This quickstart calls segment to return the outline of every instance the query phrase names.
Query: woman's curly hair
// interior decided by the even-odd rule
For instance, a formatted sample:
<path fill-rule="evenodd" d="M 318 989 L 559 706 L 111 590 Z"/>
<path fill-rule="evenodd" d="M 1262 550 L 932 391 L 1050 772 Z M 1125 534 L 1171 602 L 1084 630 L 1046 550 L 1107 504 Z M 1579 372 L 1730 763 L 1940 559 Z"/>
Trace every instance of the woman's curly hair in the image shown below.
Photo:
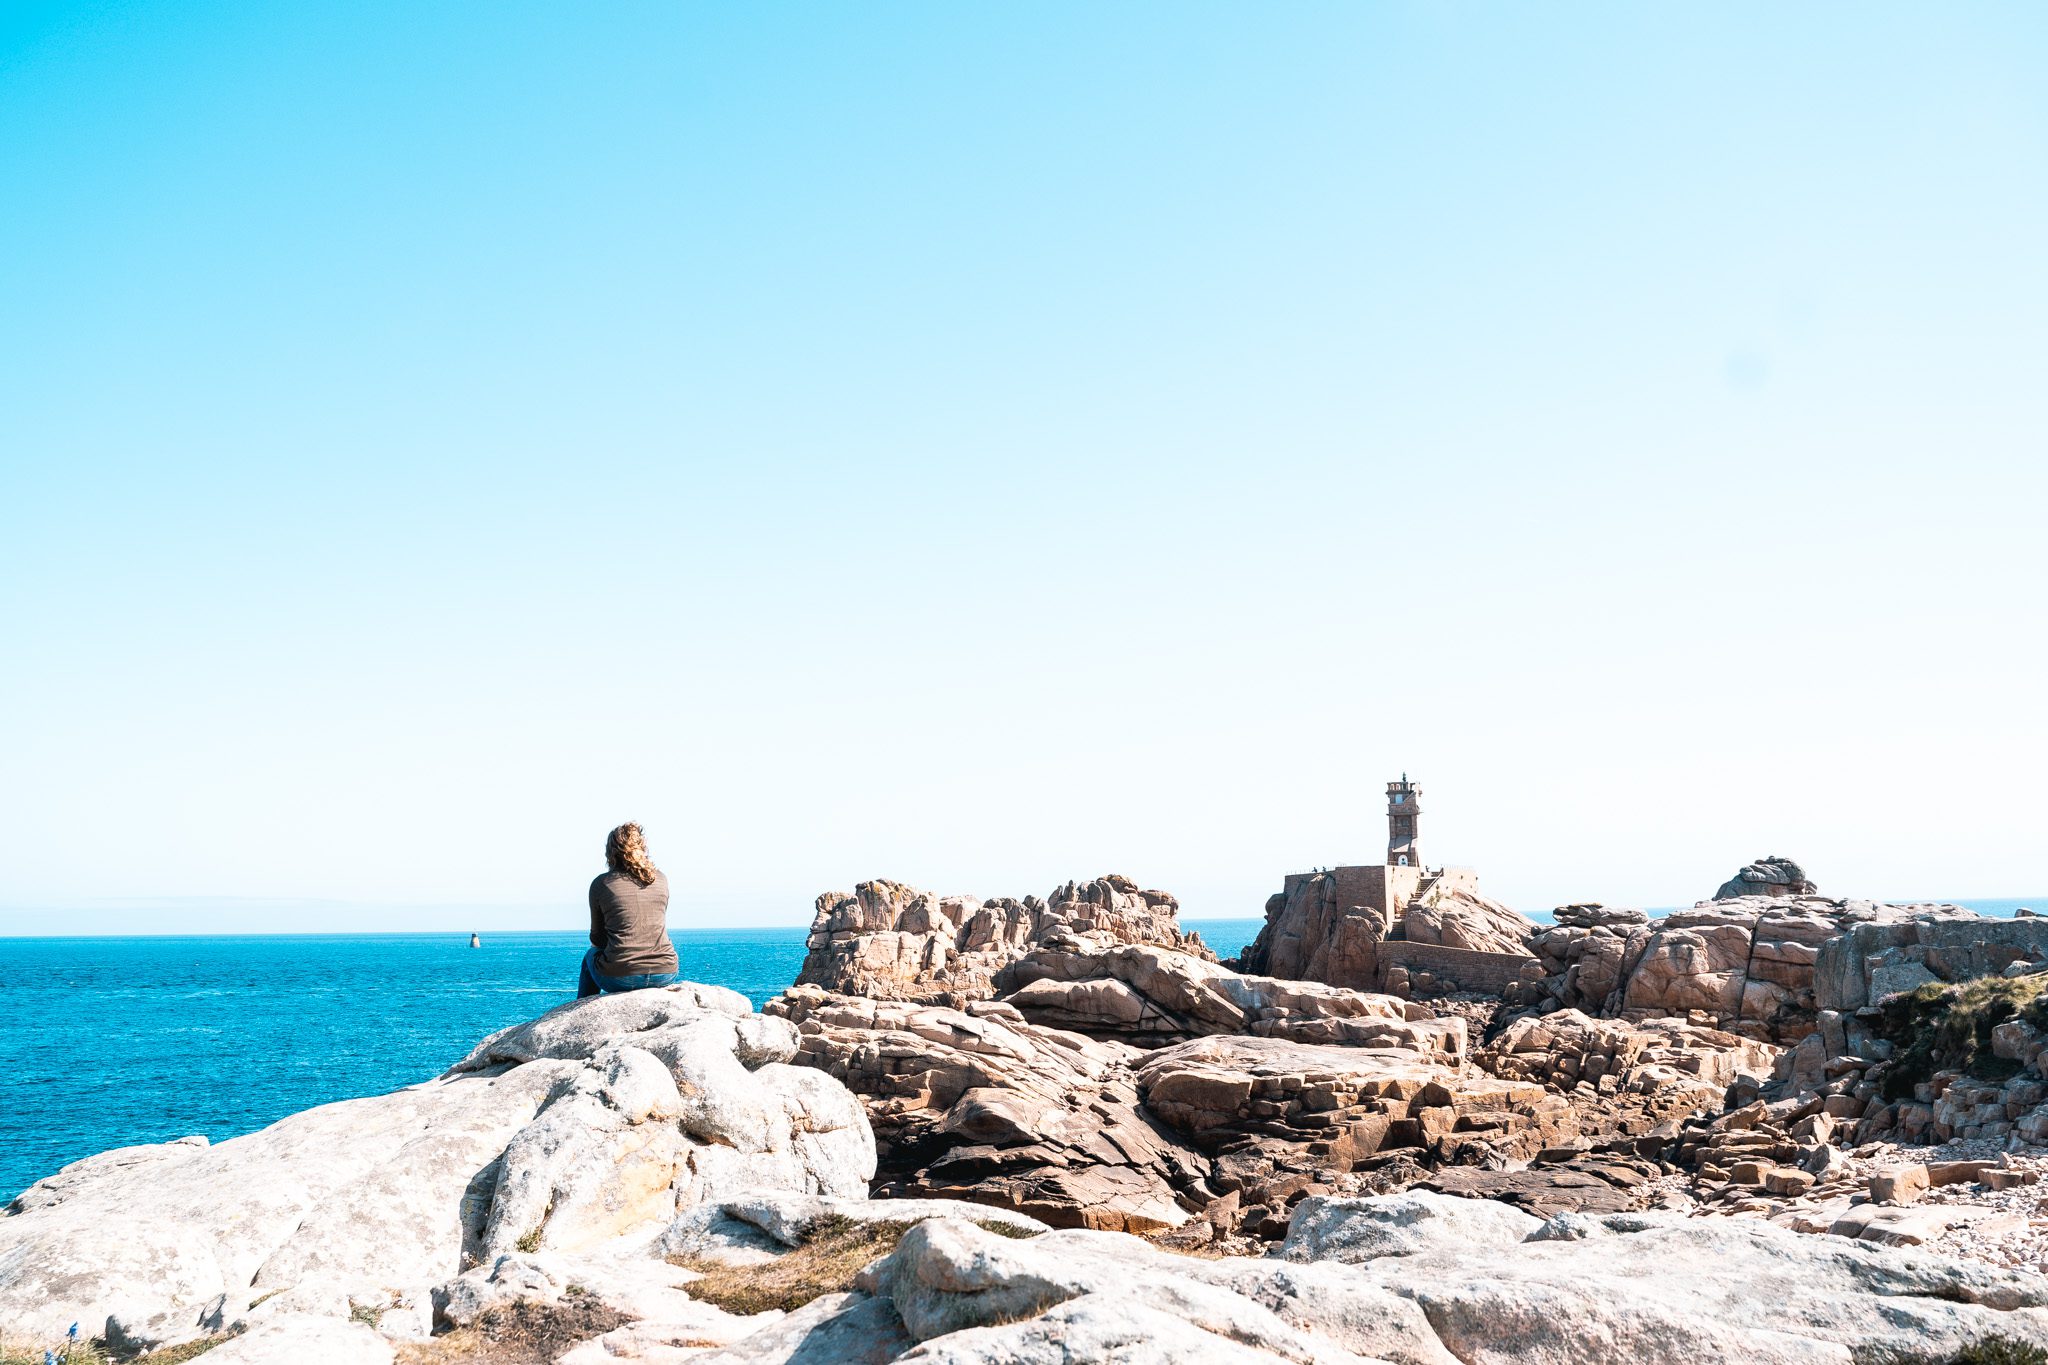
<path fill-rule="evenodd" d="M 642 886 L 651 884 L 659 873 L 647 850 L 643 831 L 637 823 L 627 823 L 614 828 L 607 837 L 605 854 L 609 871 L 627 874 Z"/>

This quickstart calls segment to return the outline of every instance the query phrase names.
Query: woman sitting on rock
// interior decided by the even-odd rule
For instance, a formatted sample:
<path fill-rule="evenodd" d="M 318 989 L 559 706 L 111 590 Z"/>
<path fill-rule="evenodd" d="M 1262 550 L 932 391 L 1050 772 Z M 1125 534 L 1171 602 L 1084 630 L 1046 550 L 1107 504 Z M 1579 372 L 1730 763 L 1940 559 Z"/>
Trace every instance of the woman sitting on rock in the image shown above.
<path fill-rule="evenodd" d="M 578 997 L 671 985 L 679 979 L 677 955 L 664 927 L 669 891 L 667 878 L 652 864 L 640 825 L 628 822 L 613 829 L 605 842 L 608 871 L 594 879 L 589 888 L 591 949 L 583 956 Z"/>

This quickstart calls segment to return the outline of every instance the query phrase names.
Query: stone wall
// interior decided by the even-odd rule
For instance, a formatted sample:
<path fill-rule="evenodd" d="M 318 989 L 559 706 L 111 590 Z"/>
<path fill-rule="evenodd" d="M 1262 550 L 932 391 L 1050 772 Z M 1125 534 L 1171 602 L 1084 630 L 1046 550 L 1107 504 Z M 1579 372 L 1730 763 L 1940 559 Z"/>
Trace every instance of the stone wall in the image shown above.
<path fill-rule="evenodd" d="M 1396 919 L 1420 887 L 1425 873 L 1421 868 L 1374 864 L 1332 868 L 1329 874 L 1334 883 L 1336 904 L 1341 907 L 1368 907 L 1388 912 Z M 1287 880 L 1291 884 L 1309 874 L 1296 874 Z"/>

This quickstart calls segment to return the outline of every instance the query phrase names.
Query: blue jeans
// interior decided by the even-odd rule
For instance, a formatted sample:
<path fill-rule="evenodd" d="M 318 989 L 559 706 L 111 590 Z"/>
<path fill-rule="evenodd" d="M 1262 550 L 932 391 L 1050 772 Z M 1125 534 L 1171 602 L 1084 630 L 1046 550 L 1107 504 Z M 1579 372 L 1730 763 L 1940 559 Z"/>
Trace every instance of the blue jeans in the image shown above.
<path fill-rule="evenodd" d="M 587 951 L 582 960 L 578 992 L 578 999 L 605 993 L 616 993 L 671 985 L 681 980 L 680 973 L 649 973 L 618 977 L 610 977 L 598 973 L 595 968 L 596 952 L 594 948 Z"/>

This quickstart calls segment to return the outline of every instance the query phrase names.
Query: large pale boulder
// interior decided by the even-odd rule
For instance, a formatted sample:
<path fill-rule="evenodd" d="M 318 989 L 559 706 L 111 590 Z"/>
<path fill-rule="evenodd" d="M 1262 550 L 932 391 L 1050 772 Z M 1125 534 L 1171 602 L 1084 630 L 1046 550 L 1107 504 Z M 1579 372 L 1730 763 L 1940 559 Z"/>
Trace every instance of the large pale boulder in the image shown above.
<path fill-rule="evenodd" d="M 514 1025 L 486 1037 L 450 1069 L 452 1073 L 466 1073 L 500 1065 L 544 1059 L 586 1060 L 614 1039 L 626 1035 L 654 1035 L 671 1026 L 688 1025 L 714 1014 L 740 1020 L 754 1014 L 747 997 L 724 987 L 686 982 L 660 990 L 638 991 L 603 996 L 552 1009 L 530 1021 Z"/>
<path fill-rule="evenodd" d="M 1846 1365 L 1865 1359 L 1947 1359 L 1990 1342 L 2048 1345 L 2048 1279 L 2032 1273 L 1790 1231 L 1754 1221 L 1687 1219 L 1671 1215 L 1565 1216 L 1543 1224 L 1508 1210 L 1473 1209 L 1469 1223 L 1424 1212 L 1415 1200 L 1306 1202 L 1287 1259 L 1191 1258 L 1171 1255 L 1119 1234 L 1074 1230 L 1018 1241 L 954 1220 L 930 1220 L 910 1230 L 895 1251 L 863 1271 L 858 1294 L 834 1311 L 874 1314 L 886 1303 L 900 1332 L 918 1345 L 895 1360 L 967 1362 L 1178 1361 L 1400 1362 L 1404 1365 L 1505 1365 L 1538 1360 L 1557 1365 Z M 746 1352 L 743 1343 L 727 1360 L 794 1359 Z M 1343 1262 L 1312 1259 L 1324 1248 Z"/>
<path fill-rule="evenodd" d="M 1278 1254 L 1291 1261 L 1362 1263 L 1383 1257 L 1414 1255 L 1433 1250 L 1450 1251 L 1499 1248 L 1524 1242 L 1544 1224 L 1541 1220 L 1501 1203 L 1425 1192 L 1411 1192 L 1373 1199 L 1315 1197 L 1304 1201 L 1295 1213 Z"/>
<path fill-rule="evenodd" d="M 384 1096 L 333 1104 L 295 1114 L 257 1133 L 197 1149 L 172 1161 L 107 1168 L 88 1179 L 62 1179 L 62 1198 L 24 1197 L 24 1211 L 0 1219 L 0 1330 L 42 1340 L 78 1321 L 94 1332 L 107 1322 L 136 1345 L 188 1339 L 240 1316 L 252 1300 L 313 1275 L 342 1274 L 379 1299 L 408 1286 L 433 1284 L 459 1268 L 466 1248 L 476 1246 L 506 1144 L 581 1067 L 573 1062 L 543 1061 L 498 1075 L 444 1078 Z"/>
<path fill-rule="evenodd" d="M 1152 1296 L 1170 1301 L 1155 1305 L 1142 1292 L 1112 1287 L 1066 1301 L 1026 1321 L 964 1330 L 932 1340 L 898 1360 L 935 1365 L 1072 1365 L 1076 1362 L 1114 1361 L 1121 1365 L 1373 1365 L 1366 1358 L 1319 1343 L 1251 1306 L 1241 1306 L 1222 1293 L 1180 1299 L 1161 1291 Z"/>
<path fill-rule="evenodd" d="M 912 1228 L 894 1252 L 862 1273 L 862 1288 L 889 1299 L 911 1337 L 925 1344 L 910 1360 L 1057 1360 L 1047 1349 L 1058 1342 L 1127 1343 L 1141 1351 L 1143 1336 L 1117 1331 L 1117 1321 L 1144 1323 L 1173 1349 L 1157 1355 L 1075 1354 L 1065 1359 L 1260 1360 L 1330 1363 L 1382 1358 L 1410 1365 L 1451 1365 L 1452 1359 L 1435 1340 L 1422 1314 L 1398 1296 L 1343 1268 L 1230 1258 L 1200 1259 L 1162 1252 L 1125 1235 L 1073 1230 L 1026 1240 L 1006 1239 L 964 1222 L 932 1220 Z M 1032 1325 L 1048 1312 L 1056 1314 L 1049 1324 Z"/>
<path fill-rule="evenodd" d="M 266 1322 L 205 1353 L 211 1365 L 324 1365 L 390 1365 L 396 1355 L 391 1343 L 367 1326 L 359 1322 L 303 1315 L 297 1315 Z"/>
<path fill-rule="evenodd" d="M 1371 1261 L 1361 1269 L 1383 1287 L 1418 1304 L 1441 1343 L 1467 1365 L 1504 1365 L 1536 1359 L 1567 1365 L 1695 1365 L 1699 1362 L 1787 1365 L 1898 1357 L 1946 1359 L 1968 1346 L 2001 1339 L 2048 1347 L 2048 1280 L 2036 1274 L 1793 1232 L 1756 1221 L 1626 1213 L 1599 1218 L 1570 1215 L 1554 1220 L 1523 1244 L 1491 1248 L 1466 1244 Z"/>
<path fill-rule="evenodd" d="M 787 1315 L 769 1315 L 777 1319 L 722 1349 L 686 1355 L 691 1365 L 882 1365 L 905 1358 L 912 1345 L 889 1303 L 858 1292 L 826 1294 Z M 607 1351 L 578 1357 L 565 1356 L 559 1365 L 610 1365 L 620 1354 Z"/>
<path fill-rule="evenodd" d="M 402 1091 L 305 1110 L 256 1133 L 210 1145 L 190 1141 L 93 1157 L 29 1188 L 0 1219 L 0 1334 L 50 1340 L 74 1321 L 133 1350 L 297 1316 L 345 1318 L 427 1303 L 433 1287 L 475 1264 L 515 1251 L 569 1252 L 652 1240 L 687 1206 L 718 1194 L 756 1187 L 838 1197 L 865 1197 L 875 1161 L 872 1133 L 857 1099 L 819 1070 L 788 1065 L 798 1036 L 789 1021 L 751 1015 L 743 998 L 718 988 L 688 985 L 577 1001 L 486 1040 L 446 1075 Z"/>

